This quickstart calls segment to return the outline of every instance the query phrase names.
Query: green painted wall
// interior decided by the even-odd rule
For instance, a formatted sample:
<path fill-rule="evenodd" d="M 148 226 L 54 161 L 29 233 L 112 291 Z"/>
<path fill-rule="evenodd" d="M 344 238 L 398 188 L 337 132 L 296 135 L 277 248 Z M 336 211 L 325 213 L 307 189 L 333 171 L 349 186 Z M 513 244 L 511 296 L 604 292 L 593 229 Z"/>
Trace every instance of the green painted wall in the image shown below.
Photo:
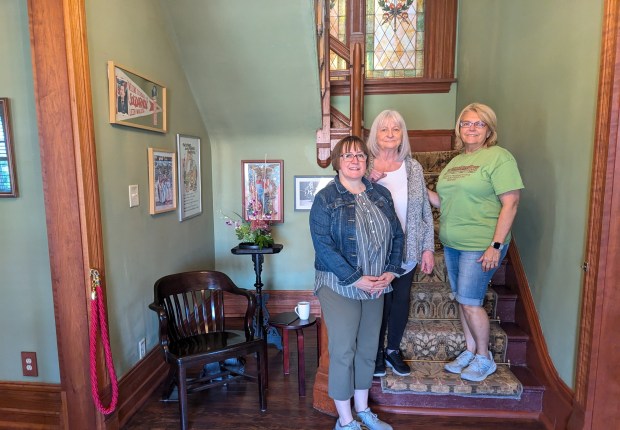
<path fill-rule="evenodd" d="M 159 3 L 146 0 L 124 1 L 120 0 L 86 1 L 87 21 L 100 192 L 106 266 L 110 334 L 117 374 L 122 375 L 138 361 L 138 340 L 146 336 L 148 351 L 158 343 L 158 327 L 155 313 L 147 308 L 153 300 L 153 284 L 161 276 L 186 270 L 214 268 L 213 227 L 210 167 L 212 163 L 209 137 L 202 121 L 175 48 L 169 37 L 164 17 Z M 176 150 L 176 133 L 201 137 L 203 214 L 180 223 L 177 211 L 149 216 L 147 152 L 148 147 Z M 110 59 L 163 84 L 168 90 L 168 132 L 164 134 L 108 124 L 108 85 L 106 63 Z M 140 206 L 129 209 L 128 188 L 129 184 L 139 184 Z"/>
<path fill-rule="evenodd" d="M 0 0 L 0 27 L 6 37 L 0 38 L 0 55 L 3 59 L 0 69 L 0 97 L 9 97 L 15 160 L 20 196 L 16 198 L 0 198 L 0 328 L 0 380 L 49 382 L 56 383 L 60 381 L 50 275 L 49 259 L 45 218 L 36 112 L 35 108 L 27 10 L 27 3 L 19 0 Z M 39 378 L 22 377 L 21 351 L 37 351 Z"/>
<path fill-rule="evenodd" d="M 553 0 L 544 2 L 529 0 L 515 2 L 486 0 L 460 1 L 459 25 L 458 70 L 459 89 L 457 99 L 457 110 L 474 101 L 481 101 L 493 107 L 498 115 L 500 144 L 509 149 L 516 157 L 526 186 L 513 230 L 525 268 L 551 357 L 561 377 L 569 386 L 573 385 L 582 280 L 581 264 L 584 259 L 596 103 L 603 0 L 586 2 Z"/>

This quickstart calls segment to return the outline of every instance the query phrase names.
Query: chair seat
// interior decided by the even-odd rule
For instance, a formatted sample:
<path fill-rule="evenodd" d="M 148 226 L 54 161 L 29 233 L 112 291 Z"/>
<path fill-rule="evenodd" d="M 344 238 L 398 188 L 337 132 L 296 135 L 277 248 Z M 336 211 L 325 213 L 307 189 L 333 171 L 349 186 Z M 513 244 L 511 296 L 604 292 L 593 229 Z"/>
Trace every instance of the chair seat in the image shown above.
<path fill-rule="evenodd" d="M 219 350 L 225 350 L 229 354 L 236 345 L 243 349 L 247 349 L 248 345 L 244 331 L 232 331 L 216 332 L 195 335 L 175 341 L 171 342 L 168 347 L 171 358 L 178 359 L 182 359 L 183 357 L 196 356 L 204 354 L 211 354 L 215 353 Z M 260 339 L 254 341 L 260 346 Z"/>

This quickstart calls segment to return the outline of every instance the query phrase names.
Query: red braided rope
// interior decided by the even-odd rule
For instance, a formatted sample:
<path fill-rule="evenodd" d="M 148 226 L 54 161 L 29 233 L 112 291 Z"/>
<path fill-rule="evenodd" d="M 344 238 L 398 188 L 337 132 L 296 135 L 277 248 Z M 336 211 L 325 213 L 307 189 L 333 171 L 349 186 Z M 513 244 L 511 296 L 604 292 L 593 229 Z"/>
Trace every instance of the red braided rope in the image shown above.
<path fill-rule="evenodd" d="M 97 286 L 93 300 L 91 302 L 91 317 L 89 347 L 90 357 L 90 376 L 92 393 L 93 399 L 98 410 L 102 413 L 107 415 L 115 411 L 118 400 L 118 384 L 114 367 L 109 340 L 107 323 L 106 321 L 101 288 Z M 105 361 L 108 373 L 110 378 L 112 391 L 112 398 L 109 407 L 106 408 L 102 403 L 99 392 L 99 385 L 97 375 L 97 364 L 96 351 L 98 326 L 100 328 L 102 342 L 105 354 Z"/>

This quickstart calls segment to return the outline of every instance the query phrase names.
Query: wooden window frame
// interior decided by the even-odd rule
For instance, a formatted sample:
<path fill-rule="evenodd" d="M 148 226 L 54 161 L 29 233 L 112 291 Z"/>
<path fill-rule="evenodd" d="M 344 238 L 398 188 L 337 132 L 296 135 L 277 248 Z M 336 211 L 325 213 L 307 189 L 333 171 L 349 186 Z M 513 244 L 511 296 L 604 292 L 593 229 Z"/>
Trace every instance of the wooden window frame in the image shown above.
<path fill-rule="evenodd" d="M 425 17 L 424 76 L 419 78 L 398 78 L 364 79 L 364 94 L 401 94 L 424 93 L 445 93 L 450 91 L 451 84 L 456 81 L 454 76 L 456 43 L 456 33 L 458 0 L 426 0 L 425 11 Z M 351 33 L 365 33 L 365 0 L 351 0 L 347 7 L 347 39 L 349 46 L 355 38 Z M 341 80 L 330 80 L 331 95 L 350 95 L 350 78 Z M 329 40 L 329 48 L 348 61 L 348 56 L 349 47 L 330 35 Z M 332 76 L 342 73 L 335 72 Z"/>

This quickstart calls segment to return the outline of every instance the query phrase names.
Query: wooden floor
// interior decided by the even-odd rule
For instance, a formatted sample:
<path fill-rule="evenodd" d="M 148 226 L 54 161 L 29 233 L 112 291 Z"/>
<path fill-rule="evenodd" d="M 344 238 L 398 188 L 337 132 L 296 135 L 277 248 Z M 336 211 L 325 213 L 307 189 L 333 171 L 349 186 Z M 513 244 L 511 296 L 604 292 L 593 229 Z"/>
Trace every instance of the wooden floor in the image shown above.
<path fill-rule="evenodd" d="M 297 376 L 297 359 L 295 337 L 291 335 L 291 375 L 282 375 L 282 352 L 269 345 L 269 388 L 267 392 L 267 412 L 260 413 L 258 405 L 258 392 L 256 383 L 234 382 L 226 386 L 218 387 L 189 396 L 189 417 L 190 429 L 196 430 L 239 429 L 333 429 L 335 422 L 335 418 L 317 411 L 312 406 L 312 390 L 317 363 L 316 331 L 312 328 L 305 330 L 307 388 L 307 396 L 303 398 L 298 397 Z M 435 430 L 462 430 L 467 429 L 492 430 L 544 430 L 543 425 L 537 422 L 491 418 L 470 418 L 379 413 L 379 417 L 392 425 L 394 429 Z M 154 430 L 174 429 L 179 428 L 178 403 L 165 403 L 160 401 L 159 388 L 123 428 L 123 430 L 145 429 Z"/>

